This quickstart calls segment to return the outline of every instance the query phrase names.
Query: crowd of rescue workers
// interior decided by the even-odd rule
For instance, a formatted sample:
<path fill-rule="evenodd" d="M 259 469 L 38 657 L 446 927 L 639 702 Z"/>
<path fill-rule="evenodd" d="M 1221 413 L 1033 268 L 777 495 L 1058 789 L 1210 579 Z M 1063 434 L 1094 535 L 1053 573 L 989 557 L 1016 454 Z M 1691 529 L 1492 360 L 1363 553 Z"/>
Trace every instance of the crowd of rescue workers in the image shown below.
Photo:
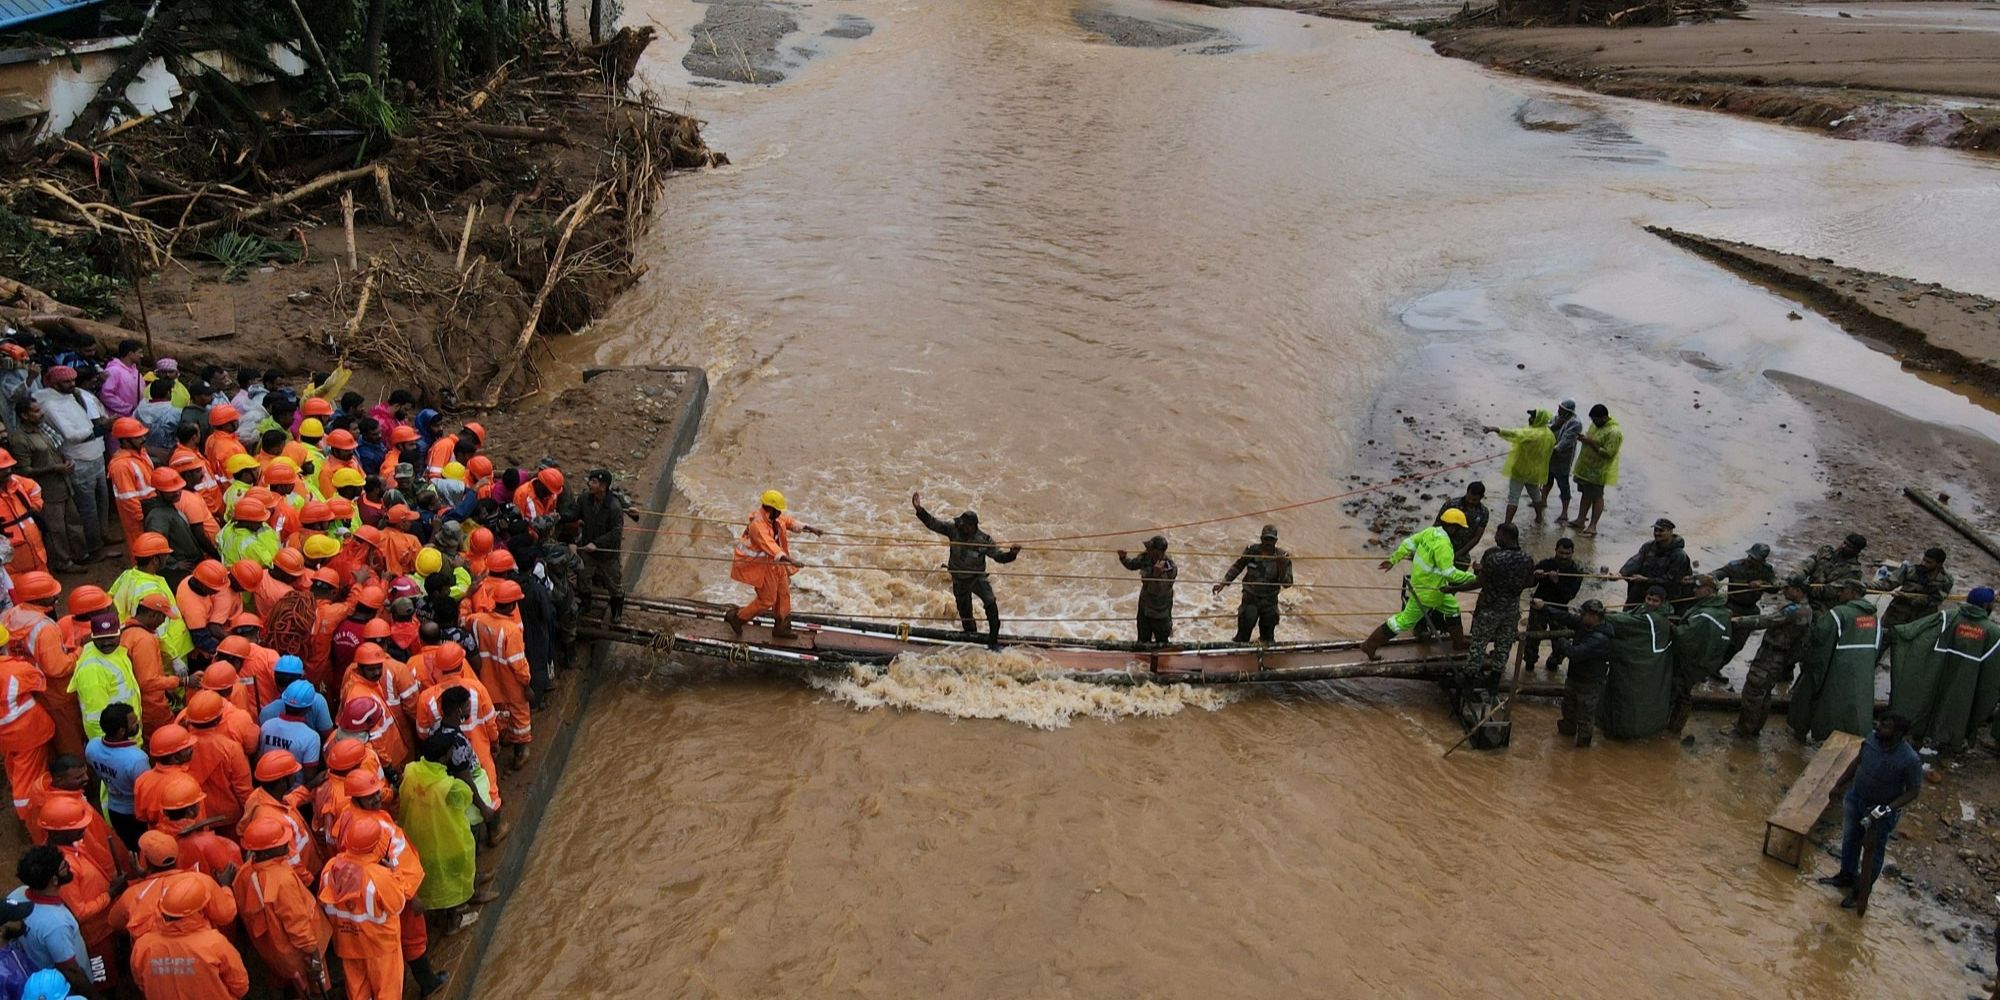
<path fill-rule="evenodd" d="M 4 530 L 0 746 L 14 809 L 32 842 L 16 865 L 21 885 L 0 904 L 0 997 L 243 997 L 256 976 L 287 996 L 384 1000 L 445 985 L 428 959 L 431 937 L 458 931 L 493 894 L 477 853 L 507 836 L 499 774 L 528 760 L 534 714 L 575 650 L 579 620 L 599 595 L 618 618 L 623 522 L 637 517 L 604 469 L 589 470 L 579 489 L 556 463 L 499 468 L 481 423 L 448 419 L 399 389 L 373 401 L 349 389 L 346 370 L 291 383 L 277 371 L 207 369 L 191 374 L 127 341 L 100 364 L 25 336 L 0 342 L 0 530 Z M 1629 588 L 1621 608 L 1575 599 L 1588 576 L 1566 536 L 1539 562 L 1523 551 L 1515 518 L 1524 499 L 1539 522 L 1558 493 L 1557 525 L 1592 536 L 1617 473 L 1623 433 L 1602 405 L 1584 421 L 1569 401 L 1514 428 L 1486 428 L 1510 442 L 1507 509 L 1482 553 L 1490 514 L 1475 482 L 1379 565 L 1385 573 L 1408 561 L 1407 604 L 1360 645 L 1371 659 L 1396 634 L 1430 629 L 1464 652 L 1461 687 L 1495 686 L 1518 638 L 1525 669 L 1568 667 L 1561 730 L 1586 747 L 1597 728 L 1629 738 L 1684 727 L 1693 694 L 1761 632 L 1735 730 L 1757 735 L 1776 687 L 1791 680 L 1790 724 L 1805 739 L 1871 728 L 1877 663 L 1890 655 L 1894 696 L 1847 786 L 1848 842 L 1835 885 L 1873 876 L 1857 864 L 1861 820 L 1893 821 L 1923 782 L 1913 743 L 1957 751 L 1990 721 L 2000 688 L 1991 588 L 1955 596 L 1942 549 L 1867 577 L 1860 534 L 1826 546 L 1781 578 L 1762 543 L 1714 573 L 1697 574 L 1670 520 L 1614 575 Z M 756 593 L 726 618 L 736 632 L 769 613 L 771 641 L 791 641 L 792 534 L 821 532 L 787 515 L 784 496 L 767 491 L 738 538 L 730 576 Z M 985 533 L 973 511 L 939 519 L 913 494 L 914 514 L 949 544 L 948 569 L 963 629 L 1000 646 L 1000 619 L 986 564 L 1020 556 Z M 1243 582 L 1235 641 L 1273 641 L 1293 561 L 1268 525 L 1213 590 Z M 1163 536 L 1118 559 L 1139 575 L 1138 641 L 1171 643 L 1176 569 Z M 103 559 L 119 568 L 109 588 L 58 581 Z M 1456 594 L 1480 592 L 1468 631 Z"/>
<path fill-rule="evenodd" d="M 399 389 L 375 401 L 347 389 L 349 371 L 292 381 L 272 370 L 182 372 L 172 358 L 148 365 L 134 340 L 92 360 L 22 333 L 0 342 L 5 441 L 0 441 L 0 551 L 6 607 L 0 614 L 0 750 L 14 810 L 32 843 L 18 859 L 19 887 L 0 902 L 0 997 L 241 998 L 257 980 L 290 997 L 400 998 L 408 981 L 426 996 L 447 982 L 428 960 L 431 938 L 459 930 L 493 894 L 476 853 L 508 835 L 499 774 L 527 762 L 535 712 L 569 662 L 579 618 L 599 596 L 618 614 L 622 524 L 634 515 L 603 468 L 572 481 L 556 463 L 498 469 L 481 423 L 449 420 Z M 104 560 L 109 588 L 58 581 Z"/>

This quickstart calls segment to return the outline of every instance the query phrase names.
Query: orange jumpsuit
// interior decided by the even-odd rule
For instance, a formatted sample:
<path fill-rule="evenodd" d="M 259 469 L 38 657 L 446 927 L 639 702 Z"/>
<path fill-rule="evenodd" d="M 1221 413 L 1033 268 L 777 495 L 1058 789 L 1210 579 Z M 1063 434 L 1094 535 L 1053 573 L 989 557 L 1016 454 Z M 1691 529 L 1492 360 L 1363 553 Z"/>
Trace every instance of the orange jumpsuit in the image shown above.
<path fill-rule="evenodd" d="M 225 587 L 206 597 L 196 593 L 190 584 L 191 577 L 182 581 L 176 588 L 176 602 L 185 625 L 192 632 L 197 632 L 208 627 L 213 622 L 220 622 L 226 625 L 228 619 L 241 609 L 241 597 L 234 589 Z"/>
<path fill-rule="evenodd" d="M 35 843 L 47 842 L 47 830 L 39 824 L 40 813 L 49 803 L 61 798 L 67 798 L 84 805 L 89 824 L 77 844 L 109 875 L 115 875 L 133 868 L 134 864 L 130 853 L 116 835 L 105 816 L 78 790 L 59 789 L 45 782 L 33 790 L 35 815 L 27 820 L 31 841 Z"/>
<path fill-rule="evenodd" d="M 396 873 L 378 863 L 380 851 L 361 853 L 343 851 L 326 864 L 318 896 L 332 922 L 332 950 L 343 962 L 348 1000 L 402 1000 L 405 971 L 402 944 L 402 914 L 409 896 Z"/>
<path fill-rule="evenodd" d="M 248 828 L 253 821 L 261 816 L 273 817 L 287 828 L 292 846 L 285 859 L 300 867 L 299 875 L 310 884 L 313 876 L 309 873 L 319 870 L 324 864 L 311 827 L 298 808 L 311 802 L 314 794 L 311 788 L 301 785 L 282 798 L 274 796 L 261 787 L 254 789 L 246 801 L 242 819 L 237 828 L 239 833 Z"/>
<path fill-rule="evenodd" d="M 555 512 L 555 498 L 544 500 L 536 490 L 537 479 L 531 478 L 517 487 L 512 496 L 512 503 L 524 519 L 533 520 Z"/>
<path fill-rule="evenodd" d="M 253 644 L 250 653 L 244 657 L 244 664 L 239 670 L 239 676 L 250 683 L 260 709 L 279 699 L 282 693 L 276 681 L 275 667 L 280 655 L 277 651 L 261 645 Z"/>
<path fill-rule="evenodd" d="M 194 777 L 188 765 L 175 765 L 155 763 L 149 770 L 139 775 L 134 782 L 133 797 L 135 818 L 149 827 L 157 827 L 164 821 L 164 810 L 160 800 L 161 788 L 171 773 L 179 773 Z M 204 802 L 203 816 L 210 815 Z"/>
<path fill-rule="evenodd" d="M 26 475 L 14 474 L 0 490 L 0 532 L 13 547 L 13 557 L 7 565 L 8 572 L 17 573 L 47 569 L 48 563 L 43 537 L 32 516 L 43 508 L 42 492 L 38 483 Z"/>
<path fill-rule="evenodd" d="M 110 883 L 116 873 L 103 869 L 91 854 L 78 843 L 59 847 L 73 875 L 72 880 L 59 888 L 58 893 L 79 924 L 86 947 L 90 955 L 103 961 L 108 974 L 116 975 L 115 932 L 108 915 L 111 904 Z"/>
<path fill-rule="evenodd" d="M 339 704 L 344 705 L 353 698 L 365 695 L 373 697 L 387 705 L 382 718 L 368 734 L 368 741 L 379 758 L 390 767 L 400 769 L 414 758 L 414 747 L 405 727 L 410 725 L 400 700 L 393 702 L 396 683 L 389 664 L 385 662 L 383 674 L 378 681 L 370 681 L 352 668 L 340 695 Z"/>
<path fill-rule="evenodd" d="M 481 614 L 472 619 L 471 627 L 477 648 L 479 677 L 493 695 L 493 707 L 498 716 L 500 743 L 508 745 L 532 743 L 532 724 L 530 702 L 531 675 L 521 625 L 507 617 L 497 614 Z"/>
<path fill-rule="evenodd" d="M 168 460 L 168 467 L 180 469 L 187 464 L 183 459 L 191 459 L 202 464 L 203 479 L 199 482 L 185 491 L 198 496 L 210 513 L 211 520 L 223 514 L 225 483 L 221 475 L 208 467 L 207 459 L 203 453 L 187 445 L 176 445 Z"/>
<path fill-rule="evenodd" d="M 198 872 L 217 879 L 230 866 L 240 866 L 244 855 L 236 844 L 207 828 L 184 834 L 178 834 L 177 865 L 180 870 Z"/>
<path fill-rule="evenodd" d="M 422 541 L 412 534 L 393 528 L 385 527 L 379 533 L 377 547 L 383 561 L 385 575 L 391 578 L 408 574 L 413 571 L 416 556 L 423 546 Z"/>
<path fill-rule="evenodd" d="M 421 693 L 417 701 L 415 715 L 416 730 L 420 737 L 427 737 L 438 731 L 441 724 L 440 696 L 447 687 L 465 687 L 470 693 L 469 716 L 462 730 L 480 763 L 486 777 L 485 798 L 497 809 L 501 802 L 501 791 L 492 750 L 497 736 L 498 716 L 492 705 L 492 697 L 481 682 L 461 668 L 458 672 L 445 676 Z"/>
<path fill-rule="evenodd" d="M 369 816 L 377 820 L 389 835 L 382 862 L 390 870 L 409 901 L 416 901 L 418 891 L 424 879 L 424 872 L 418 852 L 413 849 L 406 834 L 389 812 L 381 809 L 368 809 L 355 805 L 348 808 L 336 826 L 335 837 L 345 834 L 346 825 L 358 817 Z M 421 958 L 428 950 L 428 933 L 421 912 L 410 912 L 406 910 L 403 914 L 400 937 L 401 956 L 406 961 Z"/>
<path fill-rule="evenodd" d="M 228 458 L 235 455 L 248 453 L 233 431 L 213 430 L 204 443 L 204 456 L 210 468 L 212 475 L 225 482 L 230 478 L 226 468 Z"/>
<path fill-rule="evenodd" d="M 316 837 L 329 855 L 338 853 L 338 842 L 332 831 L 353 800 L 346 792 L 343 773 L 329 771 L 327 779 L 314 789 L 312 797 L 313 813 L 312 827 Z"/>
<path fill-rule="evenodd" d="M 191 490 L 184 490 L 178 496 L 175 507 L 181 512 L 192 528 L 213 544 L 220 530 L 220 525 L 214 513 L 201 495 Z"/>
<path fill-rule="evenodd" d="M 328 683 L 332 667 L 332 641 L 334 633 L 340 623 L 350 617 L 355 606 L 353 602 L 324 601 L 317 604 L 315 624 L 309 641 L 309 655 L 304 658 L 308 676 L 317 686 Z"/>
<path fill-rule="evenodd" d="M 778 618 L 788 618 L 791 612 L 789 581 L 798 566 L 778 561 L 790 557 L 789 533 L 798 529 L 800 523 L 783 513 L 773 520 L 761 506 L 751 516 L 733 552 L 730 579 L 753 586 L 755 593 L 752 601 L 738 610 L 737 617 L 746 621 L 769 610 Z"/>
<path fill-rule="evenodd" d="M 267 572 L 252 593 L 252 598 L 256 614 L 262 619 L 268 622 L 271 616 L 271 611 L 278 600 L 297 589 L 296 583 L 287 583 L 278 579 L 273 573 Z"/>
<path fill-rule="evenodd" d="M 234 896 L 211 877 L 203 873 L 170 869 L 149 875 L 133 883 L 114 901 L 108 914 L 114 928 L 123 932 L 134 941 L 159 928 L 162 922 L 159 907 L 167 888 L 177 880 L 194 879 L 204 884 L 210 896 L 203 913 L 213 927 L 226 928 L 236 920 L 238 908 Z"/>
<path fill-rule="evenodd" d="M 243 928 L 257 954 L 276 979 L 291 985 L 297 993 L 311 995 L 328 987 L 323 980 L 308 990 L 307 955 L 323 960 L 333 931 L 319 902 L 310 890 L 308 871 L 283 856 L 253 863 L 239 873 L 233 885 Z"/>
<path fill-rule="evenodd" d="M 317 475 L 321 497 L 331 498 L 336 495 L 333 480 L 335 472 L 342 469 L 352 469 L 364 476 L 368 475 L 356 456 L 343 460 L 328 450 L 324 465 Z"/>
<path fill-rule="evenodd" d="M 167 693 L 179 689 L 181 680 L 164 666 L 158 635 L 134 621 L 127 621 L 121 633 L 120 641 L 131 662 L 134 678 L 140 689 L 142 741 L 150 738 L 153 732 L 173 719 Z"/>
<path fill-rule="evenodd" d="M 43 674 L 45 686 L 36 696 L 55 728 L 51 753 L 81 755 L 85 743 L 83 723 L 77 696 L 68 690 L 75 660 L 64 644 L 60 628 L 48 617 L 46 605 L 19 604 L 0 613 L 0 621 L 10 633 L 7 649 L 8 655 L 29 659 Z"/>
<path fill-rule="evenodd" d="M 206 727 L 191 725 L 190 730 L 195 739 L 194 755 L 188 769 L 200 780 L 204 794 L 204 816 L 221 816 L 232 830 L 242 816 L 244 803 L 254 789 L 251 768 L 241 743 L 235 734 L 224 729 L 218 721 Z"/>
<path fill-rule="evenodd" d="M 144 450 L 120 447 L 109 459 L 107 470 L 111 491 L 125 539 L 128 563 L 134 562 L 130 549 L 143 531 L 143 502 L 155 494 L 150 482 L 154 467 Z"/>
<path fill-rule="evenodd" d="M 4 705 L 0 707 L 0 751 L 17 816 L 25 821 L 29 802 L 26 791 L 48 775 L 49 745 L 56 731 L 47 711 L 34 699 L 46 686 L 41 672 L 32 663 L 14 656 L 0 657 L 0 692 L 4 693 Z"/>
<path fill-rule="evenodd" d="M 131 972 L 147 1000 L 240 1000 L 249 990 L 248 973 L 236 948 L 199 913 L 178 919 L 161 921 L 161 927 L 134 942 L 131 959 Z"/>
<path fill-rule="evenodd" d="M 454 452 L 459 439 L 458 435 L 441 435 L 435 440 L 428 453 L 423 468 L 418 470 L 421 477 L 427 479 L 435 478 L 441 475 L 444 466 L 455 460 Z"/>

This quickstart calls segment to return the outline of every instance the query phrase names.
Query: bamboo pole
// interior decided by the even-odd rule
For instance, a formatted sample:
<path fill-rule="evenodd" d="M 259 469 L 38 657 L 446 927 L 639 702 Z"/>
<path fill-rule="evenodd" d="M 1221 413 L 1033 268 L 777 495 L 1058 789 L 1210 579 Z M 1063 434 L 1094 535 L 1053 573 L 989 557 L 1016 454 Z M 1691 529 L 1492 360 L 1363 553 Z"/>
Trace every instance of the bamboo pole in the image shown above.
<path fill-rule="evenodd" d="M 1911 487 L 1905 487 L 1903 491 L 1905 496 L 1954 529 L 1995 559 L 2000 559 L 2000 544 L 1996 544 L 1992 538 L 1944 506 L 1942 502 Z"/>

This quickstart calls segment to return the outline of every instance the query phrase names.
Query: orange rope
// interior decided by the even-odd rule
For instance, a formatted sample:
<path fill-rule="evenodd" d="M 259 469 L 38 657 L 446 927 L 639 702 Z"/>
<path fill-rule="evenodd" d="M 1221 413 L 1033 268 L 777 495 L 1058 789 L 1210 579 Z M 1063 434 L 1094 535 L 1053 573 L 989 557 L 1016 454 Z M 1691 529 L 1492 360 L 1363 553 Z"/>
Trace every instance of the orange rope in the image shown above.
<path fill-rule="evenodd" d="M 919 575 L 928 575 L 947 570 L 942 567 L 901 567 L 872 564 L 818 563 L 806 565 L 802 568 L 815 570 L 820 569 L 839 571 L 873 571 Z M 1144 582 L 1127 576 L 1022 572 L 995 572 L 987 575 L 1007 577 L 1099 581 L 1130 583 Z M 1401 586 L 1294 583 L 1292 589 L 1401 591 Z M 678 553 L 652 552 L 651 557 L 692 561 L 733 562 L 734 557 Z M 1177 579 L 1173 582 L 1195 585 L 1211 585 L 1225 582 L 1218 580 Z M 624 551 L 598 548 L 597 552 Z"/>

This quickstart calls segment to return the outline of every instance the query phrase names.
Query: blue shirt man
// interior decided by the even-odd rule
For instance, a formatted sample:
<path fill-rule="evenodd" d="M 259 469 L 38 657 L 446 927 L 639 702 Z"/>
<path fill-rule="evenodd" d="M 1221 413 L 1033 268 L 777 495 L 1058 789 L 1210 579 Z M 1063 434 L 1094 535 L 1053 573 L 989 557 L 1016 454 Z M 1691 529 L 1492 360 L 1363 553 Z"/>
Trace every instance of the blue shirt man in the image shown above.
<path fill-rule="evenodd" d="M 1877 720 L 1874 731 L 1863 740 L 1860 753 L 1835 789 L 1835 796 L 1845 787 L 1843 799 L 1844 824 L 1839 873 L 1819 880 L 1822 884 L 1847 890 L 1842 907 L 1855 910 L 1860 904 L 1857 893 L 1870 889 L 1881 869 L 1887 843 L 1905 807 L 1915 800 L 1923 785 L 1923 766 L 1917 751 L 1904 739 L 1911 726 L 1906 717 L 1892 712 Z M 1879 838 L 1870 846 L 1865 870 L 1862 865 L 1862 853 L 1871 832 L 1879 831 Z"/>

